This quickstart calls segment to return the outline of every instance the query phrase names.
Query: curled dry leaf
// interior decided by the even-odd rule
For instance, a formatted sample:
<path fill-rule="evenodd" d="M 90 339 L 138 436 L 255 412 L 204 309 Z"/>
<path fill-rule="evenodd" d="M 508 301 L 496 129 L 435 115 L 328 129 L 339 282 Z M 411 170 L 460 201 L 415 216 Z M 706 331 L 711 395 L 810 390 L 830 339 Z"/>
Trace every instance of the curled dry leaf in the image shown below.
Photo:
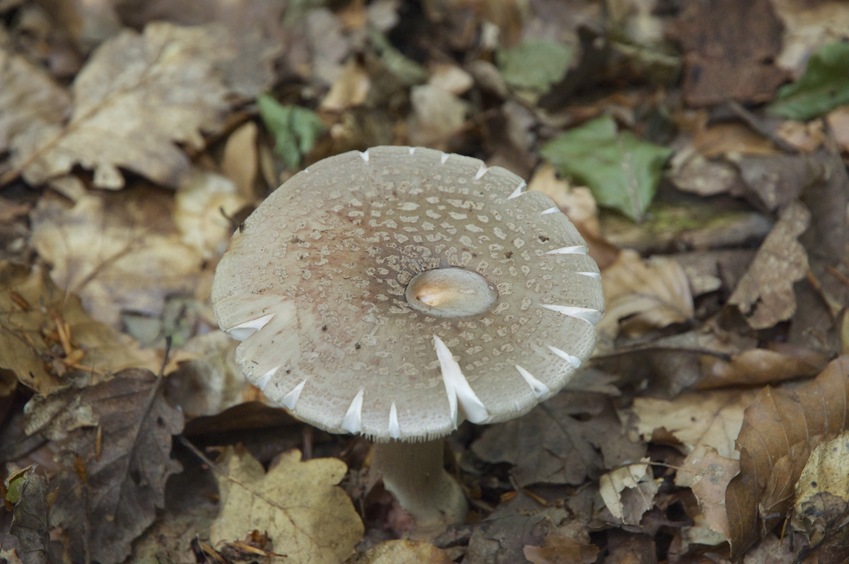
<path fill-rule="evenodd" d="M 175 142 L 198 148 L 203 146 L 202 132 L 215 130 L 220 126 L 228 108 L 227 93 L 216 66 L 231 56 L 224 47 L 228 38 L 221 27 L 181 27 L 165 23 L 154 23 L 147 26 L 142 35 L 128 30 L 102 44 L 76 78 L 73 87 L 74 108 L 67 125 L 35 123 L 15 139 L 12 163 L 16 173 L 22 173 L 28 183 L 36 185 L 67 173 L 77 164 L 94 170 L 94 184 L 99 187 L 116 189 L 124 186 L 124 179 L 117 167 L 129 169 L 161 184 L 175 186 L 190 162 Z"/>
<path fill-rule="evenodd" d="M 616 262 L 605 270 L 602 280 L 607 304 L 605 315 L 598 325 L 600 333 L 612 340 L 620 330 L 631 335 L 640 335 L 650 330 L 688 321 L 693 317 L 693 301 L 687 277 L 682 267 L 674 260 L 658 257 L 645 261 L 633 250 L 623 250 Z"/>
<path fill-rule="evenodd" d="M 273 543 L 274 552 L 287 555 L 286 562 L 303 563 L 340 562 L 351 556 L 364 531 L 363 525 L 346 493 L 337 485 L 346 473 L 345 464 L 337 459 L 313 459 L 302 463 L 300 452 L 295 450 L 282 454 L 266 473 L 261 464 L 248 453 L 227 449 L 218 465 L 220 471 L 216 476 L 221 495 L 221 511 L 212 526 L 210 534 L 214 543 L 241 539 L 254 529 L 266 531 Z"/>
<path fill-rule="evenodd" d="M 148 370 L 124 370 L 110 380 L 82 389 L 66 389 L 45 398 L 35 395 L 26 406 L 27 430 L 51 437 L 58 442 L 61 471 L 51 479 L 49 521 L 56 535 L 62 537 L 68 561 L 122 562 L 130 552 L 133 543 L 154 520 L 157 508 L 165 504 L 165 484 L 169 476 L 181 469 L 180 464 L 171 459 L 171 437 L 182 430 L 184 416 L 164 399 L 159 378 Z"/>
<path fill-rule="evenodd" d="M 183 236 L 174 224 L 174 200 L 168 192 L 147 187 L 140 187 L 116 193 L 93 193 L 85 195 L 71 206 L 60 197 L 43 197 L 31 215 L 33 226 L 33 243 L 39 254 L 53 266 L 51 277 L 62 289 L 79 294 L 88 310 L 94 317 L 117 326 L 123 310 L 154 316 L 161 313 L 166 296 L 190 293 L 195 289 L 200 271 L 201 258 L 198 252 L 183 242 Z M 206 230 L 207 235 L 196 243 L 208 249 L 213 246 L 211 233 L 226 233 L 219 225 Z M 186 223 L 189 219 L 184 213 L 182 221 Z"/>
<path fill-rule="evenodd" d="M 160 361 L 152 351 L 142 350 L 132 339 L 93 319 L 85 312 L 78 298 L 56 288 L 44 271 L 0 262 L 0 311 L 5 312 L 0 318 L 0 368 L 12 371 L 21 383 L 41 395 L 47 395 L 72 383 L 77 376 L 84 376 L 96 382 L 109 374 L 129 367 L 159 368 Z"/>
<path fill-rule="evenodd" d="M 753 329 L 765 329 L 790 318 L 794 314 L 796 307 L 793 284 L 804 277 L 808 270 L 808 259 L 805 249 L 797 240 L 798 236 L 807 229 L 810 219 L 810 214 L 803 204 L 794 201 L 781 214 L 779 220 L 761 246 L 750 268 L 741 280 L 729 300 L 730 304 L 737 305 Z"/>
<path fill-rule="evenodd" d="M 741 554 L 757 540 L 762 531 L 770 531 L 782 521 L 793 500 L 794 488 L 813 449 L 820 443 L 831 439 L 849 428 L 849 357 L 843 356 L 832 362 L 816 379 L 794 388 L 782 389 L 767 388 L 760 392 L 756 400 L 745 412 L 743 425 L 737 440 L 737 448 L 740 453 L 741 473 L 731 481 L 725 494 L 731 533 L 730 540 L 734 554 Z"/>

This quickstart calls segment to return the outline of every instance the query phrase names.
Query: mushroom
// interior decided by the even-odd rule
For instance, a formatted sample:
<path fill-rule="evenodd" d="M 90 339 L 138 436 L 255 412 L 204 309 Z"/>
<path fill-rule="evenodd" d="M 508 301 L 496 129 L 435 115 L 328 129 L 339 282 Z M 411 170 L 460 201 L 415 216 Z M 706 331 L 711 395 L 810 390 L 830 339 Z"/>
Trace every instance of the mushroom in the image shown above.
<path fill-rule="evenodd" d="M 518 417 L 562 389 L 593 350 L 604 303 L 599 271 L 577 230 L 546 195 L 526 191 L 526 183 L 505 168 L 487 167 L 477 159 L 421 148 L 379 147 L 327 158 L 298 173 L 269 196 L 241 226 L 217 268 L 212 289 L 213 310 L 222 329 L 241 342 L 235 354 L 243 373 L 273 401 L 308 423 L 331 432 L 362 434 L 377 442 L 375 459 L 386 487 L 423 528 L 463 519 L 467 509 L 460 485 L 443 470 L 443 439 L 463 421 L 494 423 Z"/>

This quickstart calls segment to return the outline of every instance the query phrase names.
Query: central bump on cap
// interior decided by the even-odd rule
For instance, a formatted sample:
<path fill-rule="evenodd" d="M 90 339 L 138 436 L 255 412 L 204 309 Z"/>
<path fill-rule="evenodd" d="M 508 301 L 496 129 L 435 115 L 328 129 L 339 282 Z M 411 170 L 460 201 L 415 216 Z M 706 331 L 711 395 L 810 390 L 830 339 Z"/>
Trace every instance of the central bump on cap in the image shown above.
<path fill-rule="evenodd" d="M 498 295 L 496 289 L 479 273 L 459 267 L 448 267 L 422 272 L 413 277 L 406 289 L 405 295 L 408 303 L 417 311 L 436 317 L 466 317 L 478 315 L 487 312 L 496 302 Z"/>

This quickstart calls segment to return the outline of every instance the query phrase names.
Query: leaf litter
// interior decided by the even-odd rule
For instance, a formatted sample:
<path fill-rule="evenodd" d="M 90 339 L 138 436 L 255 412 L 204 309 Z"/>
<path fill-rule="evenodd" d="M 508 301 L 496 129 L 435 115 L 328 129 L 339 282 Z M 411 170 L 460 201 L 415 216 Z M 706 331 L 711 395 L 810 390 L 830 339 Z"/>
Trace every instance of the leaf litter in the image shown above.
<path fill-rule="evenodd" d="M 645 560 L 839 561 L 847 546 L 845 426 L 837 402 L 846 395 L 849 296 L 846 83 L 842 74 L 849 6 L 839 1 L 809 3 L 781 0 L 705 5 L 629 0 L 454 3 L 385 1 L 313 3 L 240 0 L 210 3 L 202 12 L 189 2 L 99 3 L 48 14 L 38 3 L 0 2 L 0 416 L 4 503 L 0 555 L 10 561 L 247 560 L 386 562 L 592 562 L 640 555 Z M 489 427 L 464 426 L 451 438 L 449 466 L 464 486 L 472 510 L 468 521 L 425 540 L 394 539 L 400 517 L 372 474 L 368 443 L 311 429 L 269 406 L 232 366 L 232 342 L 215 327 L 208 292 L 215 265 L 246 214 L 283 179 L 324 156 L 380 144 L 425 144 L 507 167 L 553 198 L 581 231 L 600 266 L 608 302 L 596 355 L 562 393 L 520 419 Z M 193 450 L 226 453 L 214 472 Z"/>

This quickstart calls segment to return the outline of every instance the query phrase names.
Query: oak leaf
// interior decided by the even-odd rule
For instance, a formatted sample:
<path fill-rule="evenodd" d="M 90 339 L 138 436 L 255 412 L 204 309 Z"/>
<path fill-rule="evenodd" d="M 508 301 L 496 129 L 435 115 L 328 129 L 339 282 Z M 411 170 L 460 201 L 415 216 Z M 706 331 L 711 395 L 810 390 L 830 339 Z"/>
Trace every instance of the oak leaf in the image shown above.
<path fill-rule="evenodd" d="M 240 539 L 253 530 L 266 531 L 273 543 L 274 552 L 287 555 L 286 562 L 303 563 L 340 562 L 351 556 L 364 531 L 363 525 L 346 493 L 337 485 L 345 475 L 346 467 L 340 460 L 330 458 L 301 461 L 301 452 L 294 450 L 282 454 L 266 473 L 260 463 L 248 453 L 227 449 L 218 465 L 220 471 L 216 477 L 221 495 L 221 510 L 211 529 L 211 540 L 215 543 Z"/>

